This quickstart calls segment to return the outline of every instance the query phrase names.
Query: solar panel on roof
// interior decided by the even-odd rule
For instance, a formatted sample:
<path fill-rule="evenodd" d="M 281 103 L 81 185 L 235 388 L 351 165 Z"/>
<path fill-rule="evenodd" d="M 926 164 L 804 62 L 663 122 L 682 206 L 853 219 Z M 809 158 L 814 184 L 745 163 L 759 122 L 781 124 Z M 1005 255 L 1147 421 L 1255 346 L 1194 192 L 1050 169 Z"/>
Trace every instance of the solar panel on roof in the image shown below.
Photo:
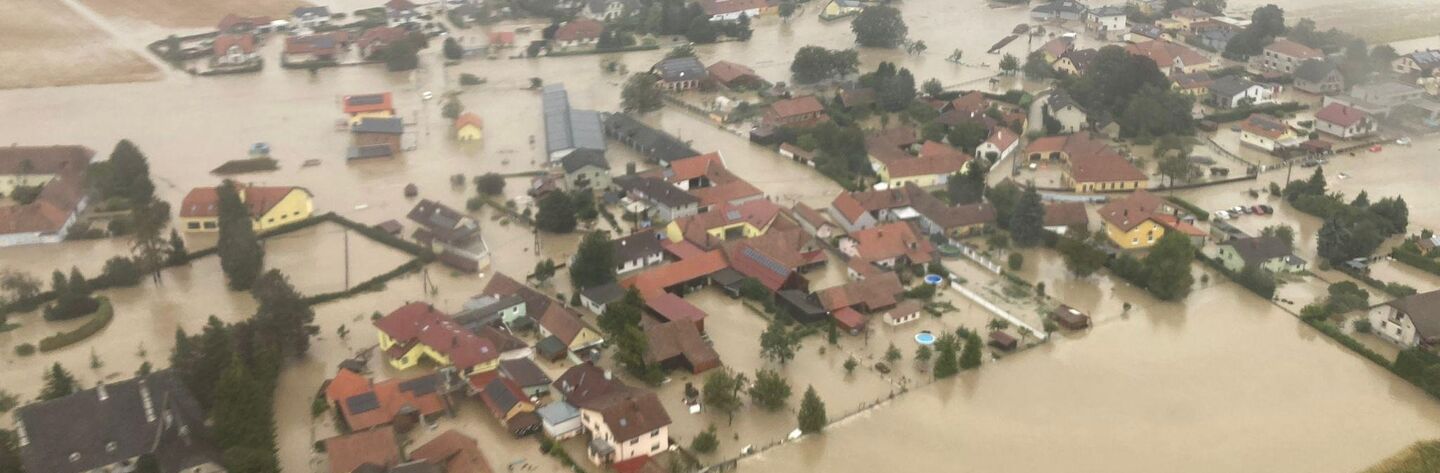
<path fill-rule="evenodd" d="M 352 414 L 358 414 L 371 411 L 379 408 L 379 403 L 378 398 L 374 392 L 368 392 L 360 395 L 353 396 L 345 400 L 347 407 Z"/>
<path fill-rule="evenodd" d="M 759 263 L 764 267 L 779 275 L 785 275 L 789 273 L 789 269 L 783 265 L 773 260 L 751 247 L 745 247 L 742 253 Z"/>
<path fill-rule="evenodd" d="M 400 390 L 411 392 L 415 395 L 419 396 L 433 393 L 437 391 L 437 379 L 433 376 L 428 376 L 404 382 L 400 384 Z"/>

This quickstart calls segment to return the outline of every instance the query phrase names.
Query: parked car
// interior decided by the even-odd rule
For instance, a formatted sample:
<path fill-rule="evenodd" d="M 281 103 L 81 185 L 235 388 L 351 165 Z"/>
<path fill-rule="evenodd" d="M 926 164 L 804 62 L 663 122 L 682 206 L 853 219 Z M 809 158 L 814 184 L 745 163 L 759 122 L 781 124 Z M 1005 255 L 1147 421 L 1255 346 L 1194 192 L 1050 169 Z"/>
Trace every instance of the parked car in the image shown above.
<path fill-rule="evenodd" d="M 1263 204 L 1262 204 L 1258 206 L 1263 210 L 1264 210 L 1266 214 L 1272 214 L 1275 212 L 1274 211 L 1273 207 Z"/>
<path fill-rule="evenodd" d="M 1250 209 L 1251 213 L 1255 214 L 1256 215 L 1265 215 L 1266 213 L 1262 208 L 1257 205 L 1258 206 L 1251 206 Z"/>
<path fill-rule="evenodd" d="M 1413 143 L 1409 137 L 1402 137 L 1397 139 L 1395 143 L 1402 146 L 1409 146 Z"/>
<path fill-rule="evenodd" d="M 1231 218 L 1228 212 L 1224 210 L 1220 210 L 1213 213 L 1215 217 L 1220 220 L 1225 220 Z"/>
<path fill-rule="evenodd" d="M 1238 215 L 1240 215 L 1248 213 L 1246 207 L 1242 206 L 1237 206 L 1230 209 L 1231 213 Z"/>

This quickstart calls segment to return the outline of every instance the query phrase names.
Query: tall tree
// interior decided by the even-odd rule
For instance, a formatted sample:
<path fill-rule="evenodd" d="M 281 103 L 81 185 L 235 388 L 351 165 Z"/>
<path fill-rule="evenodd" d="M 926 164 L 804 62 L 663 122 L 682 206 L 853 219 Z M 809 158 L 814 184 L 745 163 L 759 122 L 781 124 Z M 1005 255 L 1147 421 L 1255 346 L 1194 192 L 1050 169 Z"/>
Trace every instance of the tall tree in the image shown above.
<path fill-rule="evenodd" d="M 749 390 L 749 395 L 755 404 L 769 411 L 776 411 L 783 407 L 792 394 L 792 389 L 785 377 L 776 371 L 762 368 L 755 373 L 755 381 Z"/>
<path fill-rule="evenodd" d="M 1086 277 L 1103 267 L 1109 256 L 1103 251 L 1082 240 L 1066 236 L 1060 238 L 1056 246 L 1057 250 L 1061 253 L 1068 269 L 1075 275 L 1081 277 Z"/>
<path fill-rule="evenodd" d="M 228 454 L 231 449 L 249 449 L 268 451 L 273 449 L 272 408 L 269 404 L 271 396 L 266 393 L 260 381 L 247 370 L 244 361 L 237 357 L 231 360 L 217 384 L 210 414 L 213 424 L 214 437 L 218 446 Z"/>
<path fill-rule="evenodd" d="M 1036 50 L 1027 55 L 1023 68 L 1026 78 L 1033 80 L 1041 80 L 1050 78 L 1055 75 L 1055 71 L 1052 67 L 1044 51 Z"/>
<path fill-rule="evenodd" d="M 178 230 L 172 228 L 170 233 L 169 242 L 169 248 L 167 251 L 167 264 L 179 264 L 188 258 L 188 252 L 185 243 Z"/>
<path fill-rule="evenodd" d="M 1193 277 L 1191 273 L 1191 264 L 1194 258 L 1194 248 L 1187 236 L 1178 231 L 1167 231 L 1142 261 L 1145 273 L 1148 277 L 1147 290 L 1161 300 L 1179 300 L 1184 298 L 1189 292 L 1193 283 Z"/>
<path fill-rule="evenodd" d="M 947 192 L 952 203 L 959 205 L 980 203 L 986 187 L 986 180 L 987 168 L 983 165 L 978 165 L 973 161 L 965 164 L 963 168 L 965 172 L 951 176 L 947 183 Z"/>
<path fill-rule="evenodd" d="M 43 378 L 44 384 L 39 396 L 39 401 L 47 401 L 62 398 L 71 395 L 80 389 L 78 382 L 73 375 L 64 368 L 57 362 L 52 365 L 44 374 Z"/>
<path fill-rule="evenodd" d="M 851 27 L 856 37 L 856 42 L 864 47 L 893 48 L 899 46 L 904 43 L 908 30 L 900 11 L 893 7 L 881 5 L 865 8 L 852 22 Z"/>
<path fill-rule="evenodd" d="M 976 332 L 971 331 L 966 334 L 965 345 L 959 359 L 959 369 L 966 370 L 977 368 L 981 365 L 982 359 L 983 342 Z"/>
<path fill-rule="evenodd" d="M 1003 74 L 1008 75 L 1012 75 L 1022 67 L 1019 60 L 1016 56 L 1006 53 L 1002 58 L 999 64 L 999 66 Z"/>
<path fill-rule="evenodd" d="M 252 294 L 258 303 L 258 310 L 250 322 L 261 334 L 282 350 L 281 356 L 300 356 L 308 352 L 310 337 L 318 333 L 319 327 L 313 324 L 315 315 L 311 307 L 291 284 L 286 276 L 278 270 L 272 268 L 258 279 L 252 289 Z"/>
<path fill-rule="evenodd" d="M 741 407 L 742 401 L 739 395 L 742 383 L 726 369 L 716 369 L 709 372 L 706 377 L 702 390 L 704 404 L 709 408 L 717 411 L 726 415 L 732 424 L 734 413 Z"/>
<path fill-rule="evenodd" d="M 1016 203 L 1010 214 L 1009 227 L 1011 238 L 1018 247 L 1030 247 L 1038 245 L 1044 242 L 1044 207 L 1040 196 L 1034 186 L 1027 186 Z"/>
<path fill-rule="evenodd" d="M 536 217 L 536 226 L 541 230 L 553 233 L 570 233 L 575 229 L 577 222 L 574 206 L 570 196 L 563 192 L 551 192 L 540 200 Z"/>
<path fill-rule="evenodd" d="M 659 77 L 652 73 L 645 72 L 634 74 L 628 79 L 622 92 L 622 109 L 627 112 L 647 113 L 663 108 L 662 93 L 658 86 Z"/>
<path fill-rule="evenodd" d="M 836 78 L 857 72 L 859 63 L 858 52 L 853 50 L 831 50 L 818 46 L 805 46 L 797 50 L 791 64 L 792 79 L 798 84 L 811 84 L 827 79 Z"/>
<path fill-rule="evenodd" d="M 806 391 L 803 396 L 800 409 L 797 416 L 800 431 L 807 434 L 821 432 L 828 423 L 826 409 L 825 405 L 816 392 L 813 386 L 808 386 Z"/>
<path fill-rule="evenodd" d="M 787 329 L 777 316 L 760 336 L 761 353 L 762 357 L 779 363 L 783 365 L 794 358 L 797 351 L 800 347 L 800 338 L 794 333 Z"/>
<path fill-rule="evenodd" d="M 227 179 L 216 190 L 219 202 L 218 209 L 219 236 L 216 246 L 222 269 L 226 276 L 229 288 L 233 290 L 247 290 L 253 285 L 263 268 L 264 252 L 255 233 L 252 219 L 248 208 L 238 195 L 238 185 Z"/>
<path fill-rule="evenodd" d="M 18 437 L 13 431 L 0 429 L 0 473 L 24 473 L 22 462 L 19 453 Z"/>
<path fill-rule="evenodd" d="M 443 53 L 446 59 L 454 61 L 462 59 L 464 53 L 464 49 L 454 37 L 447 37 L 443 43 Z"/>
<path fill-rule="evenodd" d="M 596 230 L 587 234 L 582 240 L 576 252 L 574 260 L 570 268 L 571 281 L 577 291 L 603 285 L 615 281 L 616 261 L 614 246 L 605 232 Z"/>
<path fill-rule="evenodd" d="M 936 378 L 947 378 L 955 375 L 960 370 L 959 365 L 958 353 L 960 341 L 952 334 L 947 333 L 940 336 L 935 345 L 937 349 L 934 370 L 934 374 Z"/>
<path fill-rule="evenodd" d="M 131 215 L 134 229 L 132 236 L 132 250 L 135 254 L 135 260 L 143 271 L 150 274 L 153 282 L 160 283 L 162 270 L 168 258 L 169 249 L 165 234 L 170 218 L 170 208 L 168 203 L 153 199 L 133 208 Z"/>
<path fill-rule="evenodd" d="M 154 185 L 150 177 L 148 159 L 130 140 L 126 139 L 119 141 L 110 156 L 109 185 L 110 192 L 105 197 L 121 197 L 127 199 L 133 204 L 148 202 L 154 198 Z"/>

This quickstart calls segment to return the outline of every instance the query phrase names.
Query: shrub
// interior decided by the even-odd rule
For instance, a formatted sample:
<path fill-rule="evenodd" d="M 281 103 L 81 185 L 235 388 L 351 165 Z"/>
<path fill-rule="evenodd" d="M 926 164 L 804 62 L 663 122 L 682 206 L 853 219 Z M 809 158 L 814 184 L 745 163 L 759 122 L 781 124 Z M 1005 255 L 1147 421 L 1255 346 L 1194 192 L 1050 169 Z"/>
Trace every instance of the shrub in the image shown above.
<path fill-rule="evenodd" d="M 702 454 L 714 452 L 718 446 L 718 441 L 715 427 L 712 425 L 706 430 L 697 435 L 692 441 L 690 445 L 691 450 Z"/>
<path fill-rule="evenodd" d="M 113 318 L 113 310 L 108 299 L 98 297 L 98 307 L 93 318 L 74 330 L 54 334 L 41 340 L 39 347 L 40 351 L 45 352 L 56 350 L 83 341 L 106 327 Z"/>
<path fill-rule="evenodd" d="M 484 205 L 484 200 L 480 197 L 472 197 L 466 200 L 466 209 L 471 212 L 479 211 Z"/>
<path fill-rule="evenodd" d="M 1024 258 L 1022 254 L 1018 253 L 1011 253 L 1008 257 L 1008 265 L 1011 270 L 1019 270 L 1023 265 Z"/>
<path fill-rule="evenodd" d="M 486 83 L 486 80 L 476 75 L 468 73 L 461 73 L 459 80 L 461 85 L 467 86 L 476 85 L 480 85 Z"/>
<path fill-rule="evenodd" d="M 22 343 L 24 344 L 17 345 L 14 350 L 17 355 L 23 357 L 32 355 L 36 352 L 36 348 L 34 344 L 28 343 Z"/>
<path fill-rule="evenodd" d="M 139 284 L 141 277 L 140 270 L 132 259 L 123 257 L 113 257 L 105 263 L 101 275 L 95 282 L 95 286 L 118 287 L 127 287 Z"/>
<path fill-rule="evenodd" d="M 1370 333 L 1372 330 L 1372 326 L 1368 319 L 1357 319 L 1351 324 L 1355 332 L 1364 334 L 1365 333 Z"/>
<path fill-rule="evenodd" d="M 1207 212 L 1194 204 L 1178 196 L 1169 196 L 1165 199 L 1185 209 L 1198 220 L 1203 221 L 1208 221 L 1209 215 Z"/>

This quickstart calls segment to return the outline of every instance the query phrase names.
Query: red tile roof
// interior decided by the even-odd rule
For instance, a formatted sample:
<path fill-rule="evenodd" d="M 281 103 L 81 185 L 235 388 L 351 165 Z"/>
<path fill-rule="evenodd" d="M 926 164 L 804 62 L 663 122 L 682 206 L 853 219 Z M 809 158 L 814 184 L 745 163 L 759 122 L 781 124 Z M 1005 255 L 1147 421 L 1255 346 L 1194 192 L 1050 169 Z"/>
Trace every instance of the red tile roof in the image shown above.
<path fill-rule="evenodd" d="M 597 39 L 605 29 L 604 24 L 599 21 L 581 18 L 569 21 L 563 24 L 555 31 L 554 40 L 563 42 L 572 41 L 590 40 Z"/>
<path fill-rule="evenodd" d="M 781 119 L 813 113 L 823 112 L 824 108 L 817 98 L 811 95 L 808 95 L 799 97 L 777 101 L 771 104 L 770 108 L 772 112 L 777 118 Z"/>
<path fill-rule="evenodd" d="M 19 174 L 24 167 L 28 172 L 38 174 L 52 174 L 58 177 L 43 186 L 37 199 L 29 204 L 0 206 L 0 235 L 16 233 L 57 233 L 64 229 L 71 216 L 85 197 L 84 181 L 86 169 L 94 153 L 86 147 L 74 146 L 21 147 L 20 146 L 0 147 L 0 174 Z"/>
<path fill-rule="evenodd" d="M 357 47 L 364 49 L 374 46 L 384 45 L 402 39 L 406 36 L 407 31 L 402 28 L 397 27 L 377 26 L 364 31 L 356 42 Z"/>
<path fill-rule="evenodd" d="M 1188 47 L 1169 41 L 1157 40 L 1142 43 L 1126 45 L 1126 49 L 1130 54 L 1147 57 L 1155 62 L 1163 72 L 1175 66 L 1175 62 L 1178 58 L 1186 67 L 1211 63 L 1210 59 Z"/>
<path fill-rule="evenodd" d="M 851 331 L 861 329 L 865 324 L 865 317 L 857 311 L 850 307 L 842 307 L 834 311 L 830 314 L 840 326 L 847 331 Z"/>
<path fill-rule="evenodd" d="M 1045 204 L 1044 211 L 1044 226 L 1048 227 L 1057 226 L 1084 226 L 1088 225 L 1088 214 L 1085 205 L 1079 202 L 1056 202 Z"/>
<path fill-rule="evenodd" d="M 703 254 L 660 266 L 645 271 L 631 278 L 621 281 L 622 286 L 628 288 L 634 287 L 646 298 L 654 297 L 667 288 L 713 274 L 729 266 L 720 250 L 713 250 Z"/>
<path fill-rule="evenodd" d="M 483 129 L 484 125 L 483 120 L 477 115 L 470 112 L 466 112 L 457 117 L 454 123 L 454 127 L 457 131 L 468 125 L 473 125 L 479 128 Z"/>
<path fill-rule="evenodd" d="M 1265 50 L 1274 52 L 1299 59 L 1320 59 L 1324 56 L 1321 51 L 1303 44 L 1283 38 L 1279 38 L 1274 40 L 1271 44 L 1265 47 Z"/>
<path fill-rule="evenodd" d="M 497 359 L 499 354 L 493 343 L 488 340 L 475 335 L 426 303 L 416 302 L 401 307 L 375 322 L 376 328 L 400 344 L 407 347 L 419 343 L 448 356 L 454 366 L 463 370 Z"/>
<path fill-rule="evenodd" d="M 991 143 L 1002 152 L 1015 144 L 1019 139 L 1019 135 L 1007 128 L 1001 127 L 996 127 L 995 131 L 987 138 L 986 142 Z"/>
<path fill-rule="evenodd" d="M 1315 114 L 1315 119 L 1348 128 L 1362 121 L 1369 117 L 1367 113 L 1338 102 L 1334 102 L 1323 108 Z"/>
<path fill-rule="evenodd" d="M 512 45 L 515 41 L 515 32 L 504 31 L 506 32 L 493 32 L 489 34 L 489 43 L 492 45 Z"/>
<path fill-rule="evenodd" d="M 265 187 L 245 186 L 239 194 L 243 202 L 249 210 L 251 217 L 257 219 L 262 217 L 293 192 L 303 192 L 308 195 L 309 191 L 303 188 L 295 187 Z M 218 193 L 215 187 L 193 188 L 182 200 L 179 216 L 183 218 L 205 218 L 218 216 Z"/>
<path fill-rule="evenodd" d="M 1145 190 L 1138 190 L 1128 196 L 1109 202 L 1099 210 L 1099 215 L 1102 220 L 1127 232 L 1145 221 L 1150 219 L 1166 205 L 1163 199 Z"/>
<path fill-rule="evenodd" d="M 1070 165 L 1069 174 L 1072 180 L 1078 183 L 1093 182 L 1141 181 L 1148 180 L 1146 174 L 1116 152 L 1110 152 L 1090 155 L 1072 156 Z"/>
<path fill-rule="evenodd" d="M 1270 115 L 1268 114 L 1253 114 L 1240 124 L 1243 131 L 1271 139 L 1277 139 L 1283 136 L 1289 131 L 1289 127 L 1283 121 Z"/>
<path fill-rule="evenodd" d="M 672 183 L 686 181 L 706 176 L 714 165 L 724 169 L 724 163 L 719 151 L 693 156 L 677 160 L 671 162 L 668 170 L 660 174 L 667 181 Z"/>
<path fill-rule="evenodd" d="M 717 81 L 723 84 L 728 84 L 742 78 L 760 79 L 754 70 L 744 65 L 728 61 L 721 60 L 711 65 L 707 69 L 708 74 Z"/>
<path fill-rule="evenodd" d="M 438 380 L 429 380 L 433 375 L 422 376 L 405 380 L 393 379 L 376 383 L 347 369 L 341 369 L 326 387 L 326 399 L 333 405 L 337 404 L 350 429 L 356 431 L 390 423 L 406 408 L 414 409 L 422 415 L 427 416 L 444 412 L 447 403 L 433 387 Z M 363 407 L 350 405 L 349 400 L 358 396 L 376 399 L 373 403 L 368 403 Z M 416 384 L 423 385 L 423 389 L 416 389 Z"/>
<path fill-rule="evenodd" d="M 489 473 L 493 471 L 483 452 L 479 449 L 477 440 L 454 430 L 449 430 L 411 451 L 409 456 L 413 460 L 442 466 L 445 473 Z"/>
<path fill-rule="evenodd" d="M 721 366 L 720 355 L 704 340 L 695 324 L 682 320 L 674 320 L 668 322 L 651 325 L 645 329 L 647 344 L 645 358 L 648 363 L 660 363 L 681 356 L 693 368 L 691 372 L 696 374 Z"/>
<path fill-rule="evenodd" d="M 737 205 L 720 202 L 714 210 L 679 219 L 674 223 L 680 227 L 684 238 L 702 248 L 712 248 L 718 242 L 708 234 L 709 230 L 720 228 L 741 223 L 746 223 L 757 228 L 767 228 L 775 221 L 782 209 L 771 201 L 764 199 L 756 199 Z"/>
<path fill-rule="evenodd" d="M 851 233 L 849 237 L 856 242 L 857 259 L 864 261 L 878 261 L 901 257 L 905 257 L 912 262 L 925 263 L 932 261 L 935 249 L 932 243 L 915 232 L 908 222 L 891 222 Z"/>
<path fill-rule="evenodd" d="M 368 463 L 385 468 L 396 466 L 401 462 L 402 458 L 394 429 L 389 425 L 371 430 L 362 431 L 325 440 L 325 450 L 329 460 L 329 472 L 334 473 L 352 473 L 358 468 Z"/>
<path fill-rule="evenodd" d="M 233 46 L 238 46 L 243 53 L 255 53 L 255 38 L 253 34 L 249 33 L 243 34 L 222 34 L 216 37 L 213 44 L 213 53 L 217 56 L 225 55 L 229 53 L 229 49 Z"/>
<path fill-rule="evenodd" d="M 990 101 L 986 98 L 984 94 L 978 91 L 973 91 L 951 101 L 950 105 L 952 109 L 964 113 L 983 114 L 990 106 Z"/>
<path fill-rule="evenodd" d="M 1189 223 L 1183 221 L 1172 215 L 1157 214 L 1152 217 L 1156 222 L 1167 228 L 1178 231 L 1188 236 L 1194 237 L 1198 236 L 1203 237 L 1207 235 L 1205 231 Z"/>
<path fill-rule="evenodd" d="M 685 321 L 693 324 L 701 322 L 706 318 L 707 314 L 702 310 L 680 297 L 672 293 L 662 291 L 651 295 L 645 298 L 645 305 L 656 313 L 663 319 L 667 321 Z"/>
<path fill-rule="evenodd" d="M 824 310 L 833 311 L 846 307 L 860 307 L 866 310 L 878 310 L 895 305 L 904 289 L 895 273 L 886 271 L 844 285 L 827 288 L 816 293 Z"/>

